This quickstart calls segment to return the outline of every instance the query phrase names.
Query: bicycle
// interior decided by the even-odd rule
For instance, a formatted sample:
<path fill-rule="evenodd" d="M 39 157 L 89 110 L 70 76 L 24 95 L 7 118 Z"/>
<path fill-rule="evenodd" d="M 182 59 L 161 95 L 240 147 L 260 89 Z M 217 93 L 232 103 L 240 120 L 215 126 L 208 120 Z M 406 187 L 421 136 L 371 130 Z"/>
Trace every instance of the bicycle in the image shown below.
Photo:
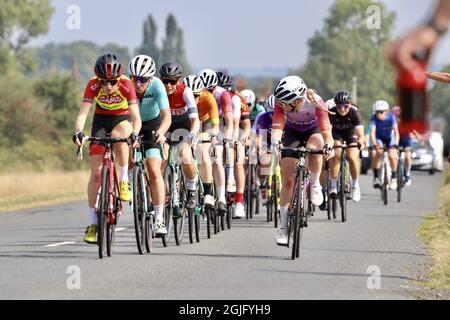
<path fill-rule="evenodd" d="M 328 159 L 325 163 L 324 167 L 326 174 L 326 181 L 325 186 L 323 189 L 324 201 L 322 205 L 318 207 L 323 211 L 326 210 L 327 212 L 327 216 L 328 220 L 331 220 L 331 215 L 333 212 L 333 219 L 336 219 L 336 210 L 332 208 L 333 205 L 332 200 L 330 196 L 331 186 L 331 177 L 330 166 L 330 162 Z M 336 203 L 334 203 L 334 206 L 336 206 Z"/>
<path fill-rule="evenodd" d="M 112 250 L 115 232 L 115 228 L 122 213 L 122 203 L 119 197 L 119 190 L 117 174 L 114 164 L 114 156 L 113 145 L 117 143 L 128 143 L 128 139 L 124 138 L 111 138 L 111 134 L 107 134 L 105 138 L 89 137 L 85 137 L 84 141 L 97 142 L 103 145 L 105 149 L 102 161 L 100 178 L 98 182 L 98 188 L 95 206 L 95 210 L 98 216 L 98 228 L 97 241 L 99 258 L 103 259 L 105 251 L 109 258 L 112 254 Z M 82 150 L 82 146 L 79 146 L 77 152 L 78 159 L 83 159 Z"/>
<path fill-rule="evenodd" d="M 351 199 L 350 195 L 351 193 L 351 180 L 348 161 L 347 160 L 346 150 L 350 148 L 359 148 L 359 145 L 348 145 L 345 141 L 342 145 L 332 147 L 335 149 L 342 149 L 341 155 L 340 166 L 340 170 L 337 183 L 337 196 L 341 209 L 341 218 L 342 222 L 346 222 L 347 218 L 347 200 Z M 336 217 L 336 211 L 337 207 L 336 200 L 336 196 L 331 199 L 333 211 L 333 216 Z"/>
<path fill-rule="evenodd" d="M 228 230 L 229 229 L 231 229 L 232 225 L 232 221 L 234 213 L 235 193 L 236 192 L 230 192 L 226 191 L 226 198 L 227 212 L 225 216 L 221 215 L 220 216 L 220 227 L 222 231 L 225 230 L 225 219 L 226 221 Z M 228 161 L 228 155 L 231 141 L 224 139 L 223 143 L 224 147 L 223 155 L 224 161 L 223 163 L 226 164 Z M 226 168 L 225 173 L 225 180 L 227 184 L 229 179 L 228 175 L 228 171 Z M 235 159 L 237 159 L 238 155 L 236 151 L 235 154 Z"/>
<path fill-rule="evenodd" d="M 166 242 L 169 241 L 171 228 L 169 221 L 173 220 L 174 237 L 177 246 L 181 246 L 185 222 L 185 218 L 189 215 L 186 208 L 187 200 L 186 181 L 180 164 L 175 161 L 173 153 L 174 147 L 179 145 L 180 140 L 166 140 L 166 142 L 169 146 L 169 153 L 167 161 L 167 165 L 164 174 L 164 179 L 166 183 L 166 193 L 165 218 L 167 231 L 166 238 Z"/>
<path fill-rule="evenodd" d="M 323 155 L 323 150 L 311 150 L 304 147 L 294 148 L 282 147 L 284 148 L 280 148 L 281 152 L 288 152 L 293 153 L 298 160 L 296 167 L 296 172 L 294 188 L 289 208 L 288 219 L 287 237 L 288 239 L 287 247 L 290 247 L 291 236 L 292 234 L 292 250 L 291 259 L 294 260 L 300 256 L 300 243 L 303 232 L 303 228 L 308 226 L 308 219 L 312 212 L 308 209 L 309 205 L 307 201 L 307 189 L 309 185 L 308 173 L 306 161 L 307 154 Z"/>

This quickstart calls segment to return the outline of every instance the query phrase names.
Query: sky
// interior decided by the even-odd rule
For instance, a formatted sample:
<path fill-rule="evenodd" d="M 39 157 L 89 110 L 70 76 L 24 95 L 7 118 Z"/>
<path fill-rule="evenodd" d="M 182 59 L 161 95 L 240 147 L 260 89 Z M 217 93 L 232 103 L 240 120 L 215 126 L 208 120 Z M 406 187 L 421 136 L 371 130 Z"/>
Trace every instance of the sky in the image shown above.
<path fill-rule="evenodd" d="M 224 2 L 213 0 L 127 0 L 51 0 L 52 4 L 56 9 L 51 21 L 48 34 L 32 40 L 30 45 L 41 45 L 50 42 L 58 43 L 79 40 L 90 40 L 102 45 L 111 42 L 129 47 L 131 52 L 141 43 L 143 23 L 148 14 L 152 14 L 159 29 L 160 41 L 165 34 L 165 20 L 169 13 L 173 13 L 183 31 L 188 59 L 194 68 L 263 69 L 298 68 L 306 62 L 308 50 L 307 43 L 316 31 L 320 30 L 334 0 L 228 0 Z M 412 27 L 426 20 L 433 6 L 433 0 L 391 0 L 384 2 L 390 11 L 397 11 L 396 35 L 400 35 Z M 442 65 L 450 62 L 450 37 L 445 35 L 431 60 L 431 65 Z M 80 10 L 80 29 L 70 29 L 66 26 L 71 14 L 67 12 L 71 5 L 76 5 Z"/>

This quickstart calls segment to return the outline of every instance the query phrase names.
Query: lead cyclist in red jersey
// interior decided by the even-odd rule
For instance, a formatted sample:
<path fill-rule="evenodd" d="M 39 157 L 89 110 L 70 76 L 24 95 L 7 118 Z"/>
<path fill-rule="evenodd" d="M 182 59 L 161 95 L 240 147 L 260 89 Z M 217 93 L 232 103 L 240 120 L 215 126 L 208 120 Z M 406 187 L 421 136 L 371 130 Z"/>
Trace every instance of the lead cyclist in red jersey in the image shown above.
<path fill-rule="evenodd" d="M 123 68 L 115 54 L 107 53 L 97 58 L 94 69 L 96 76 L 88 82 L 85 90 L 83 102 L 76 120 L 73 141 L 80 146 L 83 142 L 83 131 L 87 116 L 93 103 L 95 103 L 95 112 L 92 127 L 91 136 L 103 138 L 110 133 L 112 138 L 126 138 L 131 137 L 134 143 L 142 126 L 137 98 L 134 87 L 130 80 L 122 75 Z M 100 144 L 91 142 L 89 149 L 89 154 L 91 173 L 88 185 L 89 225 L 85 234 L 84 241 L 90 244 L 96 244 L 96 239 L 98 219 L 95 210 L 95 204 L 104 148 Z M 128 169 L 129 149 L 127 143 L 120 143 L 113 145 L 116 156 L 116 167 L 118 167 L 119 191 L 119 196 L 122 201 L 131 201 L 131 192 L 128 177 Z"/>

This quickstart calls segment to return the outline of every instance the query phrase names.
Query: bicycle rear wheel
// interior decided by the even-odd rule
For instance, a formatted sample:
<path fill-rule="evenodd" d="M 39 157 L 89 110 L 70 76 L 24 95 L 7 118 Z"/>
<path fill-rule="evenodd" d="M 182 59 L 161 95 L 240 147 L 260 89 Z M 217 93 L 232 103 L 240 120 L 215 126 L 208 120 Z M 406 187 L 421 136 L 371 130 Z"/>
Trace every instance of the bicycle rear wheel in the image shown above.
<path fill-rule="evenodd" d="M 273 211 L 274 223 L 274 227 L 276 228 L 278 227 L 279 209 L 279 189 L 278 191 L 279 185 L 278 176 L 279 175 L 275 174 L 272 180 L 273 182 L 272 194 L 273 200 Z"/>
<path fill-rule="evenodd" d="M 103 259 L 106 246 L 106 239 L 105 239 L 107 232 L 107 224 L 109 208 L 109 171 L 107 167 L 103 167 L 101 174 L 102 180 L 100 196 L 99 204 L 100 204 L 99 208 L 98 221 L 98 231 L 97 238 L 99 258 Z"/>

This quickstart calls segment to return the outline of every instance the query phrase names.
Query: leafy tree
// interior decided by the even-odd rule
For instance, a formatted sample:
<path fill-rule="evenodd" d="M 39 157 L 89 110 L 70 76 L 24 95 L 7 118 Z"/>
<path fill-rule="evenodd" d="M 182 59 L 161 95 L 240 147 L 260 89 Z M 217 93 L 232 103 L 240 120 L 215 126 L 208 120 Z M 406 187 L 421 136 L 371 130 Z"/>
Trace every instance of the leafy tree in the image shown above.
<path fill-rule="evenodd" d="M 162 57 L 162 63 L 169 61 L 175 61 L 179 63 L 183 66 L 183 73 L 187 75 L 188 74 L 192 73 L 192 69 L 187 60 L 184 47 L 183 31 L 179 28 L 175 18 L 171 13 L 166 20 L 166 37 L 163 42 Z"/>
<path fill-rule="evenodd" d="M 310 87 L 317 89 L 324 98 L 331 98 L 337 90 L 344 89 L 352 90 L 352 79 L 356 76 L 358 80 L 358 104 L 367 116 L 370 112 L 373 102 L 379 99 L 383 99 L 393 103 L 393 70 L 385 59 L 383 53 L 383 47 L 392 36 L 395 17 L 395 13 L 388 11 L 383 3 L 369 0 L 337 0 L 331 8 L 322 30 L 317 32 L 309 41 L 309 52 L 307 62 L 298 72 Z M 376 3 L 381 13 L 381 27 L 378 29 L 368 28 L 368 19 L 370 15 L 367 9 Z"/>
<path fill-rule="evenodd" d="M 159 65 L 161 64 L 160 57 L 161 53 L 158 47 L 156 42 L 158 29 L 152 15 L 148 15 L 147 19 L 144 23 L 143 30 L 143 41 L 140 47 L 136 48 L 135 54 L 144 54 L 148 55 L 153 58 L 156 64 Z"/>

